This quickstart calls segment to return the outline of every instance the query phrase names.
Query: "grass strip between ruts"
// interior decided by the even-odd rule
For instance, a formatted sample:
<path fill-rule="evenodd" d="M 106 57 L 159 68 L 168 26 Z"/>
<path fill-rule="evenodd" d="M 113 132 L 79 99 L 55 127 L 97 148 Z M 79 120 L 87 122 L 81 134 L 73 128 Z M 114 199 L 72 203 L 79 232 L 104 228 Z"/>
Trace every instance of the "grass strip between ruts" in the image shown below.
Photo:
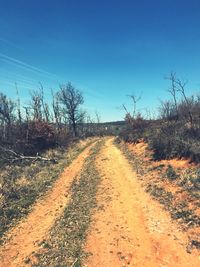
<path fill-rule="evenodd" d="M 32 266 L 45 266 L 64 267 L 72 266 L 76 267 L 81 266 L 82 260 L 88 256 L 84 251 L 83 246 L 87 236 L 88 228 L 90 224 L 93 211 L 96 206 L 96 195 L 100 181 L 100 176 L 95 166 L 95 160 L 105 140 L 101 140 L 92 148 L 90 156 L 86 160 L 84 166 L 80 175 L 74 179 L 73 183 L 70 190 L 71 192 L 71 198 L 67 207 L 65 208 L 63 216 L 56 221 L 50 232 L 50 238 L 41 244 L 41 249 L 34 256 L 36 259 L 37 264 L 32 263 Z M 27 259 L 27 263 L 31 264 L 31 260 Z"/>

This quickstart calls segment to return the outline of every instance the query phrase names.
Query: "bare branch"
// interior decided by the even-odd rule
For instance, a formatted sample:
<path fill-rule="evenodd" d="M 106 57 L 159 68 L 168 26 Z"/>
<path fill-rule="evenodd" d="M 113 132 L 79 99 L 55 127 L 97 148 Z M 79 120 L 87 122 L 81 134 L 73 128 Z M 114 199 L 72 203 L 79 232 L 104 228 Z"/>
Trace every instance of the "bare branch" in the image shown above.
<path fill-rule="evenodd" d="M 8 149 L 2 146 L 0 146 L 0 150 L 1 148 L 4 152 L 8 152 L 9 153 L 11 157 L 9 158 L 10 157 L 3 158 L 9 161 L 14 162 L 22 160 L 31 160 L 35 161 L 39 160 L 42 161 L 46 161 L 55 163 L 58 161 L 55 159 L 51 159 L 43 157 L 36 155 L 38 156 L 25 156 L 14 151 L 10 149 Z"/>

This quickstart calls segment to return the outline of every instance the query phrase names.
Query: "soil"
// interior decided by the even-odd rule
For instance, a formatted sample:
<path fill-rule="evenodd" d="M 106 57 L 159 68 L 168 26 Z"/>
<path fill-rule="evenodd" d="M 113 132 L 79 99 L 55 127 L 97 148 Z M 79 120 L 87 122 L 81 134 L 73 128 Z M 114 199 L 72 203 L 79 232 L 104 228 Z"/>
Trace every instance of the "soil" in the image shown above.
<path fill-rule="evenodd" d="M 85 249 L 90 255 L 84 265 L 86 267 L 106 266 L 104 267 L 115 266 L 139 266 L 137 267 L 146 266 L 150 267 L 165 266 L 172 266 L 191 267 L 200 265 L 200 258 L 198 252 L 194 251 L 187 253 L 186 248 L 188 240 L 186 235 L 181 231 L 176 223 L 171 221 L 170 215 L 162 208 L 158 202 L 154 200 L 145 192 L 128 162 L 119 150 L 113 145 L 112 140 L 108 140 L 97 162 L 98 168 L 102 176 L 102 183 L 97 196 L 99 205 L 93 220 L 86 244 Z"/>

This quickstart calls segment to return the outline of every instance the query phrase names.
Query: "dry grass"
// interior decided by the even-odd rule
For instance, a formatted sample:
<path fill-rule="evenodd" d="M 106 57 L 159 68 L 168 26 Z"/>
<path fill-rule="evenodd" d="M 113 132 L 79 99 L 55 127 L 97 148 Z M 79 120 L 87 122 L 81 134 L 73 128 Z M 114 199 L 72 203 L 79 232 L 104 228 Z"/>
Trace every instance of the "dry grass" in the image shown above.
<path fill-rule="evenodd" d="M 44 162 L 40 161 L 34 162 L 26 161 L 16 164 L 8 165 L 3 167 L 0 171 L 0 234 L 1 242 L 3 242 L 3 235 L 10 227 L 15 225 L 23 216 L 27 215 L 36 199 L 44 194 L 44 192 L 51 188 L 54 182 L 59 176 L 62 172 L 64 168 L 70 164 L 84 149 L 86 147 L 92 143 L 96 139 L 89 139 L 86 141 L 77 143 L 67 149 L 68 150 L 58 149 L 50 150 L 43 155 L 46 157 L 55 158 L 58 160 L 56 165 L 51 162 Z"/>

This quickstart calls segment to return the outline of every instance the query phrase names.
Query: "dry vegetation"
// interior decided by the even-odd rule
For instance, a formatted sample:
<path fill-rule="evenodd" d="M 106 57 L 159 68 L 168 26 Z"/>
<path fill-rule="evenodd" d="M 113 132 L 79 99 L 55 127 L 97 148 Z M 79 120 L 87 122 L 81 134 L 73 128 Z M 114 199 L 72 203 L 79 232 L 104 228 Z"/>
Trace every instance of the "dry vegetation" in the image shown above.
<path fill-rule="evenodd" d="M 4 165 L 1 169 L 0 180 L 1 186 L 0 193 L 0 218 L 1 222 L 0 227 L 0 237 L 12 226 L 16 224 L 16 222 L 30 211 L 32 206 L 36 199 L 44 194 L 44 192 L 51 188 L 53 185 L 53 183 L 59 176 L 63 171 L 63 169 L 67 166 L 88 146 L 96 139 L 88 139 L 88 140 L 77 143 L 70 146 L 67 150 L 63 149 L 56 149 L 50 150 L 44 153 L 44 156 L 47 157 L 57 159 L 56 163 L 39 161 L 26 161 L 13 163 L 12 165 Z"/>
<path fill-rule="evenodd" d="M 188 158 L 192 161 L 196 162 L 200 162 L 200 96 L 198 95 L 186 96 L 186 87 L 187 83 L 177 78 L 175 73 L 171 73 L 169 78 L 171 85 L 169 92 L 172 96 L 172 100 L 162 101 L 159 110 L 158 119 L 152 120 L 148 118 L 144 119 L 141 114 L 137 112 L 136 105 L 138 99 L 132 96 L 134 109 L 133 115 L 126 110 L 126 115 L 125 119 L 126 123 L 126 128 L 119 134 L 122 140 L 132 143 L 136 143 L 142 139 L 146 141 L 151 149 L 154 151 L 153 157 L 157 160 L 175 158 L 173 157 L 183 158 L 181 157 Z"/>
<path fill-rule="evenodd" d="M 67 147 L 71 142 L 80 138 L 85 138 L 91 136 L 102 134 L 102 129 L 99 128 L 99 116 L 97 113 L 96 116 L 97 122 L 95 123 L 86 112 L 80 108 L 84 101 L 82 93 L 68 82 L 66 85 L 62 85 L 59 90 L 54 93 L 52 90 L 52 99 L 45 100 L 44 90 L 41 84 L 40 89 L 31 92 L 29 103 L 21 103 L 19 96 L 18 95 L 17 100 L 8 98 L 5 94 L 0 93 L 0 165 L 11 163 L 18 161 L 25 156 L 35 156 L 45 151 L 50 148 L 61 147 Z"/>

